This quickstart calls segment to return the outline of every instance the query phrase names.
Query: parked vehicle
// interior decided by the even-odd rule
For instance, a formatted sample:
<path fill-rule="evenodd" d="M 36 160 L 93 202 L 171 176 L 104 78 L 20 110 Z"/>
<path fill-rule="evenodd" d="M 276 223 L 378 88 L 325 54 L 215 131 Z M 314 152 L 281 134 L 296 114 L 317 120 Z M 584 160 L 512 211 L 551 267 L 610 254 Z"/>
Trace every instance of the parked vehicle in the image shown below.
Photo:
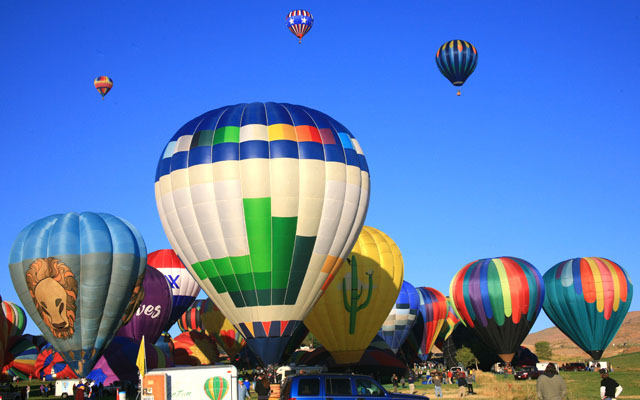
<path fill-rule="evenodd" d="M 65 398 L 69 397 L 73 397 L 74 393 L 73 392 L 73 386 L 79 384 L 81 379 L 65 379 L 61 380 L 57 380 L 55 383 L 55 396 Z"/>
<path fill-rule="evenodd" d="M 514 379 L 519 380 L 533 379 L 537 379 L 543 372 L 538 370 L 536 367 L 532 366 L 525 366 L 515 372 L 514 377 Z"/>
<path fill-rule="evenodd" d="M 236 367 L 232 365 L 213 365 L 209 366 L 156 369 L 148 372 L 143 379 L 143 387 L 142 400 L 211 400 L 216 392 L 219 396 L 218 400 L 238 400 L 238 375 Z"/>
<path fill-rule="evenodd" d="M 21 391 L 14 387 L 9 384 L 3 384 L 1 385 L 0 386 L 0 399 L 5 400 L 22 400 L 22 396 Z"/>
<path fill-rule="evenodd" d="M 586 367 L 585 363 L 575 362 L 574 363 L 570 363 L 564 364 L 560 367 L 560 370 L 565 371 L 585 371 Z"/>
<path fill-rule="evenodd" d="M 327 371 L 327 366 L 280 366 L 276 371 L 280 378 L 280 382 L 284 382 L 286 378 L 297 374 L 312 373 L 322 373 Z"/>
<path fill-rule="evenodd" d="M 327 399 L 356 400 L 372 400 L 376 399 L 395 400 L 428 400 L 428 397 L 416 395 L 387 392 L 379 383 L 369 376 L 363 375 L 339 374 L 302 374 L 289 377 L 286 381 L 281 391 L 281 400 L 323 400 Z"/>

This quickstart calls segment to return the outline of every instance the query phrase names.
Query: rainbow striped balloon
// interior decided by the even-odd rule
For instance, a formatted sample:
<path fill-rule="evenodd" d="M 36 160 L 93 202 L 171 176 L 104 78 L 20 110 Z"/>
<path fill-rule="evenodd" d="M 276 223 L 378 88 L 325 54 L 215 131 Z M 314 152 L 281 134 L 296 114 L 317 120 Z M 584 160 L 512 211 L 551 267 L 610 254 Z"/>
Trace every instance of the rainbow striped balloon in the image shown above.
<path fill-rule="evenodd" d="M 546 272 L 543 277 L 547 292 L 543 307 L 546 313 L 556 326 L 581 348 L 597 360 L 615 336 L 629 309 L 633 295 L 633 286 L 625 270 L 614 262 L 604 258 L 594 257 L 573 258 L 559 263 Z"/>
<path fill-rule="evenodd" d="M 510 362 L 515 353 L 535 322 L 543 303 L 545 291 L 541 274 L 534 266 L 522 259 L 511 257 L 499 257 L 478 260 L 468 264 L 459 271 L 451 281 L 450 294 L 458 314 L 469 327 L 506 362 Z"/>
<path fill-rule="evenodd" d="M 229 388 L 229 382 L 225 379 L 221 377 L 217 376 L 206 379 L 204 386 L 204 390 L 207 396 L 212 400 L 222 400 L 228 392 Z"/>
<path fill-rule="evenodd" d="M 246 339 L 253 352 L 266 364 L 277 364 L 290 337 L 333 278 L 355 244 L 365 218 L 369 199 L 369 173 L 364 155 L 354 136 L 341 124 L 327 115 L 307 107 L 269 102 L 227 106 L 206 113 L 185 124 L 166 145 L 158 163 L 155 186 L 156 201 L 162 225 L 172 247 L 208 296 Z"/>

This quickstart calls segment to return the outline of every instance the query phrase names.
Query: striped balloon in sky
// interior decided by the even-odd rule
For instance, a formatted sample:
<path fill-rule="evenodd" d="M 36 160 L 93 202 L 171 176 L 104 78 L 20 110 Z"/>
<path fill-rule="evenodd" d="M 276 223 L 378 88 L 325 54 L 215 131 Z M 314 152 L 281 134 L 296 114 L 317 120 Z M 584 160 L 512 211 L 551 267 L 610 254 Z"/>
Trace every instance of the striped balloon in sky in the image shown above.
<path fill-rule="evenodd" d="M 166 278 L 171 288 L 172 296 L 172 308 L 168 323 L 165 327 L 165 331 L 169 330 L 186 310 L 189 308 L 200 292 L 200 287 L 173 250 L 169 249 L 161 249 L 148 254 L 147 261 L 148 265 L 160 271 Z"/>
<path fill-rule="evenodd" d="M 476 48 L 470 43 L 463 40 L 452 40 L 443 44 L 438 50 L 436 56 L 436 63 L 441 73 L 455 86 L 462 86 L 468 77 L 472 74 L 476 67 L 478 59 L 478 54 Z M 460 90 L 457 94 L 460 95 Z"/>
<path fill-rule="evenodd" d="M 164 230 L 172 246 L 203 289 L 229 320 L 241 330 L 252 350 L 267 364 L 278 362 L 288 339 L 330 282 L 355 243 L 365 217 L 369 199 L 369 172 L 362 150 L 352 134 L 341 124 L 325 114 L 302 106 L 274 103 L 252 103 L 223 107 L 206 113 L 185 124 L 166 145 L 158 164 L 155 187 L 157 206 Z"/>
<path fill-rule="evenodd" d="M 309 11 L 303 10 L 294 10 L 289 13 L 286 18 L 286 24 L 289 30 L 298 38 L 300 43 L 303 36 L 310 30 L 313 25 L 313 17 Z"/>
<path fill-rule="evenodd" d="M 415 289 L 417 289 L 420 301 L 419 310 L 422 316 L 424 323 L 424 331 L 420 348 L 419 355 L 428 356 L 445 321 L 447 314 L 447 301 L 445 296 L 439 291 L 433 288 L 427 287 L 420 287 Z"/>
<path fill-rule="evenodd" d="M 534 266 L 522 259 L 511 257 L 499 257 L 478 260 L 470 263 L 461 269 L 451 281 L 450 294 L 458 314 L 467 326 L 474 329 L 475 333 L 506 362 L 510 362 L 515 353 L 535 322 L 543 303 L 545 292 L 541 274 Z"/>
<path fill-rule="evenodd" d="M 394 354 L 396 354 L 406 339 L 415 322 L 420 302 L 416 288 L 407 281 L 403 281 L 398 297 L 394 305 L 378 333 L 379 336 L 382 337 Z"/>
<path fill-rule="evenodd" d="M 629 277 L 625 270 L 613 261 L 598 257 L 584 257 L 571 259 L 558 263 L 544 274 L 546 293 L 543 307 L 546 313 L 556 326 L 581 348 L 598 361 L 617 332 L 629 309 L 633 295 L 633 286 Z"/>

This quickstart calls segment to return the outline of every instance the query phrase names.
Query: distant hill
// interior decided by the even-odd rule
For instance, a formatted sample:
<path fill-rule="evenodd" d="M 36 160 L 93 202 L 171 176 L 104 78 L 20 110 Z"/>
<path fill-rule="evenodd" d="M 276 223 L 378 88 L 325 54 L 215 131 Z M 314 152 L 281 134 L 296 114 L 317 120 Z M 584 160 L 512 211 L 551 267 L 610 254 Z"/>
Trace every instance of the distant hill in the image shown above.
<path fill-rule="evenodd" d="M 551 345 L 554 361 L 561 361 L 565 362 L 574 359 L 586 359 L 590 357 L 576 345 L 556 327 L 553 327 L 537 332 L 529 334 L 522 344 L 535 352 L 535 342 L 548 341 Z M 620 354 L 638 352 L 640 351 L 640 311 L 634 311 L 628 313 L 616 336 L 604 353 L 603 359 Z"/>

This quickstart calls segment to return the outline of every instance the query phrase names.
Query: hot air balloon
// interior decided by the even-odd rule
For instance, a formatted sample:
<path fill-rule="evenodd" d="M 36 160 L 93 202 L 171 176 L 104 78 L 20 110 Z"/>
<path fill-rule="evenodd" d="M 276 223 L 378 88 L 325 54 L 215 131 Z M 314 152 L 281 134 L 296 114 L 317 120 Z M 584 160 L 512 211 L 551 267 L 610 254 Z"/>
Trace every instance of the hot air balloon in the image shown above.
<path fill-rule="evenodd" d="M 384 322 L 378 334 L 388 345 L 391 351 L 396 354 L 408 336 L 417 316 L 419 305 L 419 297 L 415 287 L 406 281 L 403 281 L 398 297 L 389 314 Z"/>
<path fill-rule="evenodd" d="M 2 310 L 6 319 L 6 324 L 3 325 L 6 330 L 7 331 L 1 335 L 7 337 L 7 347 L 11 347 L 15 341 L 19 339 L 22 335 L 26 326 L 27 320 L 24 310 L 17 304 L 7 301 L 2 301 Z"/>
<path fill-rule="evenodd" d="M 288 29 L 298 38 L 300 43 L 303 36 L 312 28 L 313 24 L 313 17 L 309 11 L 303 10 L 294 10 L 289 13 L 286 18 L 286 24 Z"/>
<path fill-rule="evenodd" d="M 140 342 L 127 337 L 115 337 L 107 349 L 87 377 L 97 384 L 101 383 L 106 386 L 110 385 L 116 381 L 124 381 L 135 382 L 139 380 L 138 369 L 136 363 Z M 163 351 L 149 342 L 145 339 L 145 361 L 148 369 L 172 367 L 173 365 L 167 358 Z"/>
<path fill-rule="evenodd" d="M 77 378 L 77 376 L 65 361 L 60 353 L 56 352 L 54 348 L 49 344 L 42 348 L 38 354 L 35 365 L 35 369 L 34 376 L 40 379 L 52 380 L 57 379 L 72 379 Z"/>
<path fill-rule="evenodd" d="M 217 343 L 223 348 L 232 361 L 238 352 L 244 347 L 245 341 L 241 334 L 222 313 L 218 307 L 209 299 L 205 300 L 196 300 L 192 305 L 182 316 L 178 321 L 179 328 L 183 332 L 193 330 L 213 337 Z"/>
<path fill-rule="evenodd" d="M 142 237 L 130 223 L 113 215 L 84 212 L 53 215 L 30 224 L 19 234 L 11 249 L 9 266 L 14 286 L 23 306 L 46 338 L 63 357 L 78 376 L 84 377 L 91 369 L 111 340 L 120 326 L 125 310 L 133 296 L 136 282 L 141 282 L 146 264 L 146 249 Z"/>
<path fill-rule="evenodd" d="M 104 100 L 105 95 L 110 91 L 113 86 L 113 82 L 112 79 L 107 76 L 98 76 L 98 77 L 94 79 L 94 85 L 95 87 L 101 95 L 103 100 Z"/>
<path fill-rule="evenodd" d="M 190 365 L 194 366 L 203 365 L 210 365 L 216 363 L 218 356 L 218 352 L 215 340 L 203 333 L 195 331 L 190 331 L 179 334 L 174 340 L 174 361 L 176 365 Z"/>
<path fill-rule="evenodd" d="M 254 352 L 267 364 L 277 363 L 289 338 L 327 286 L 354 244 L 365 217 L 369 198 L 369 176 L 367 164 L 359 144 L 345 127 L 327 115 L 306 107 L 280 103 L 252 103 L 225 107 L 205 113 L 184 125 L 165 147 L 158 165 L 155 186 L 157 206 L 164 230 L 173 248 L 202 288 L 234 326 L 239 328 Z"/>
<path fill-rule="evenodd" d="M 8 330 L 9 330 L 7 326 L 8 322 L 4 315 L 1 306 L 0 308 L 0 369 L 4 364 L 4 356 L 7 349 L 8 334 Z M 0 303 L 2 300 L 1 295 L 0 297 Z"/>
<path fill-rule="evenodd" d="M 419 354 L 427 358 L 445 321 L 447 314 L 447 301 L 445 296 L 436 289 L 428 287 L 420 287 L 415 289 L 418 291 L 420 302 L 419 310 L 422 316 L 424 323 L 424 331 L 422 341 L 420 347 Z"/>
<path fill-rule="evenodd" d="M 18 376 L 21 378 L 27 377 L 34 374 L 35 370 L 35 362 L 39 352 L 38 348 L 27 339 L 18 338 L 18 339 L 9 350 L 5 356 L 5 365 L 1 372 L 9 376 Z"/>
<path fill-rule="evenodd" d="M 506 362 L 510 361 L 533 325 L 541 309 L 545 294 L 544 284 L 538 270 L 528 262 L 514 257 L 499 257 L 478 260 L 470 263 L 461 269 L 452 279 L 450 287 L 450 295 L 459 316 L 478 336 Z"/>
<path fill-rule="evenodd" d="M 148 254 L 147 263 L 161 272 L 166 278 L 171 288 L 172 294 L 172 308 L 170 317 L 165 327 L 165 332 L 175 323 L 194 301 L 200 292 L 200 287 L 173 250 L 169 249 L 161 249 Z"/>
<path fill-rule="evenodd" d="M 168 332 L 163 332 L 160 338 L 156 341 L 155 346 L 164 352 L 169 363 L 173 364 L 173 358 L 174 344 L 172 338 Z"/>
<path fill-rule="evenodd" d="M 598 361 L 602 354 L 616 334 L 629 309 L 633 295 L 633 286 L 626 271 L 612 260 L 596 257 L 584 257 L 571 259 L 558 263 L 543 275 L 546 291 L 543 308 L 546 314 L 557 327 L 582 349 Z"/>
<path fill-rule="evenodd" d="M 438 50 L 436 56 L 436 63 L 441 73 L 455 86 L 462 86 L 468 77 L 472 74 L 476 67 L 478 59 L 477 49 L 472 44 L 463 40 L 452 40 L 443 44 Z M 457 95 L 460 96 L 460 90 L 458 90 Z"/>
<path fill-rule="evenodd" d="M 226 379 L 222 377 L 217 376 L 206 379 L 204 386 L 204 390 L 207 396 L 212 400 L 222 400 L 228 392 L 230 384 Z"/>
<path fill-rule="evenodd" d="M 444 342 L 449 338 L 456 326 L 460 321 L 459 317 L 458 317 L 454 308 L 450 302 L 451 301 L 449 297 L 447 297 L 447 315 L 445 320 L 438 334 L 436 339 L 435 344 L 440 350 L 443 350 Z"/>
<path fill-rule="evenodd" d="M 407 364 L 410 365 L 423 361 L 419 356 L 420 349 L 422 342 L 425 327 L 424 320 L 421 313 L 418 312 L 414 323 L 407 337 L 401 347 L 401 354 Z"/>
<path fill-rule="evenodd" d="M 139 342 L 141 342 L 143 335 L 149 343 L 153 343 L 159 338 L 167 323 L 171 314 L 172 300 L 172 294 L 167 280 L 161 272 L 154 268 L 147 266 L 142 285 L 143 287 L 144 296 L 138 308 L 130 321 L 119 329 L 117 336 L 127 337 Z"/>
<path fill-rule="evenodd" d="M 403 281 L 403 262 L 401 253 L 395 242 L 384 233 L 374 228 L 364 226 L 351 254 L 351 263 L 343 266 L 325 292 L 303 322 L 329 352 L 338 364 L 350 364 L 357 363 L 387 317 L 397 298 Z"/>

